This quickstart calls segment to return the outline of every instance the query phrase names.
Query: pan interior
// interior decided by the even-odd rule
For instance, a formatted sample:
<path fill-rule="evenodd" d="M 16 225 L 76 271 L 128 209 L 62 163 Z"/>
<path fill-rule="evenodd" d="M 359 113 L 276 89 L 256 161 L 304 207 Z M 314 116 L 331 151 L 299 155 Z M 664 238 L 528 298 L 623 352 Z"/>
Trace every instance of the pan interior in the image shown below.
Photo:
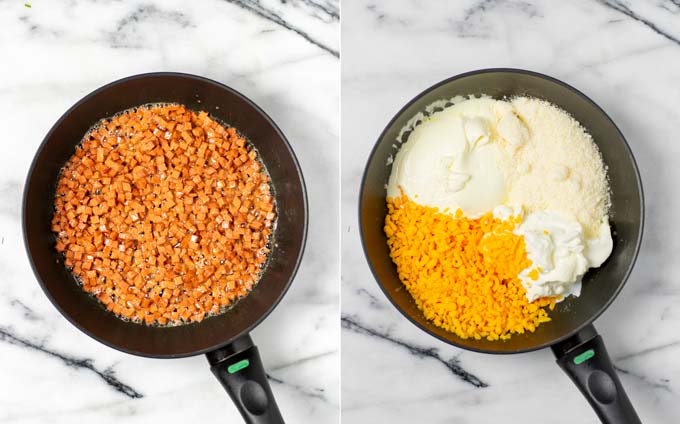
<path fill-rule="evenodd" d="M 157 73 L 127 78 L 105 86 L 80 101 L 57 122 L 43 142 L 34 160 L 25 189 L 23 216 L 26 246 L 36 275 L 46 293 L 64 316 L 86 333 L 108 345 L 127 352 L 147 356 L 175 357 L 201 353 L 225 344 L 254 327 L 273 309 L 285 293 L 297 269 L 305 241 L 307 218 L 306 194 L 297 161 L 285 138 L 269 118 L 251 102 L 231 89 L 209 80 L 185 74 Z M 272 238 L 272 251 L 261 278 L 249 294 L 237 302 L 226 312 L 196 323 L 172 327 L 153 327 L 121 320 L 104 309 L 98 301 L 80 289 L 73 277 L 58 261 L 50 225 L 53 209 L 54 190 L 61 168 L 89 128 L 99 120 L 126 109 L 149 103 L 179 103 L 197 111 L 204 110 L 221 121 L 238 129 L 255 147 L 270 176 L 278 212 L 276 229 Z"/>
<path fill-rule="evenodd" d="M 531 350 L 547 346 L 572 334 L 599 316 L 619 292 L 632 268 L 639 247 L 643 222 L 642 189 L 636 164 L 622 134 L 602 110 L 581 93 L 560 82 L 538 74 L 517 70 L 486 70 L 463 75 L 443 82 L 421 94 L 399 112 L 381 135 L 369 159 L 361 186 L 360 207 L 361 234 L 366 256 L 376 279 L 391 302 L 408 318 L 422 329 L 447 342 L 468 349 L 492 353 L 511 353 Z M 385 201 L 385 185 L 391 171 L 387 158 L 395 152 L 392 146 L 402 128 L 410 118 L 436 100 L 448 99 L 458 95 L 484 95 L 500 99 L 521 95 L 544 99 L 564 109 L 583 125 L 592 136 L 602 154 L 608 172 L 611 194 L 610 224 L 613 232 L 614 248 L 610 257 L 600 268 L 592 269 L 585 275 L 580 298 L 570 297 L 556 306 L 550 314 L 553 321 L 540 325 L 534 333 L 514 334 L 508 341 L 465 340 L 433 324 L 425 318 L 399 279 L 394 265 L 390 258 L 385 235 L 382 228 L 387 211 Z"/>

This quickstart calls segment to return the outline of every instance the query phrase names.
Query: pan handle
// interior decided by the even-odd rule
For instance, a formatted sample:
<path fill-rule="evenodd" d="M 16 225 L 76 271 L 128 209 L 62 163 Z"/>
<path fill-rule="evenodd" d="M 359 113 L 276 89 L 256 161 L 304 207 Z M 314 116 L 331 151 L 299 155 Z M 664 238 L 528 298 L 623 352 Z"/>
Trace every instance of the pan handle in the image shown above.
<path fill-rule="evenodd" d="M 247 424 L 285 424 L 274 398 L 257 348 L 254 344 L 249 334 L 245 334 L 226 346 L 206 354 L 212 371 L 230 396 Z"/>
<path fill-rule="evenodd" d="M 589 325 L 573 336 L 552 346 L 558 364 L 571 379 L 586 398 L 602 422 L 606 424 L 641 424 L 639 417 L 627 396 L 614 368 L 601 337 L 592 325 Z"/>

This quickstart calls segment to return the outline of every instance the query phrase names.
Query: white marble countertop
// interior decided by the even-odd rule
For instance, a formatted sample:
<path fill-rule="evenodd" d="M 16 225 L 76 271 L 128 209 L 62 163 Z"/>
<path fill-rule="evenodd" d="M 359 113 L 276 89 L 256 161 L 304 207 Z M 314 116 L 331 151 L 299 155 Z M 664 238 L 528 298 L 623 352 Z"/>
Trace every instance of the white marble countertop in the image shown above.
<path fill-rule="evenodd" d="M 289 139 L 302 165 L 310 200 L 310 226 L 306 254 L 296 280 L 282 303 L 253 333 L 272 381 L 272 386 L 284 416 L 292 423 L 337 423 L 339 416 L 338 232 L 329 230 L 338 226 L 339 43 L 338 0 L 238 0 L 187 2 L 179 0 L 75 1 L 29 0 L 30 8 L 21 1 L 0 1 L 0 302 L 0 423 L 135 423 L 242 422 L 236 408 L 210 372 L 205 357 L 170 360 L 144 359 L 112 350 L 87 337 L 61 317 L 42 292 L 31 271 L 22 243 L 20 208 L 23 185 L 33 154 L 49 128 L 68 107 L 97 87 L 125 76 L 152 71 L 178 71 L 202 75 L 229 85 L 256 101 L 277 123 Z"/>
<path fill-rule="evenodd" d="M 680 3 L 674 0 L 622 1 L 608 0 L 550 1 L 476 0 L 436 2 L 397 0 L 388 2 L 343 1 L 342 18 L 342 253 L 342 419 L 349 423 L 458 423 L 539 422 L 543 424 L 599 422 L 589 405 L 555 363 L 551 350 L 508 356 L 492 356 L 461 350 L 432 338 L 403 318 L 380 291 L 368 268 L 360 246 L 357 224 L 357 196 L 362 170 L 372 146 L 385 125 L 404 104 L 428 86 L 461 72 L 490 67 L 518 67 L 546 73 L 578 87 L 605 109 L 627 137 L 640 168 L 646 196 L 647 215 L 643 245 L 634 272 L 619 297 L 594 325 L 604 338 L 628 394 L 644 423 L 680 423 L 680 262 L 674 253 L 680 250 L 680 240 L 667 222 L 675 223 L 680 205 L 678 124 L 680 120 Z"/>

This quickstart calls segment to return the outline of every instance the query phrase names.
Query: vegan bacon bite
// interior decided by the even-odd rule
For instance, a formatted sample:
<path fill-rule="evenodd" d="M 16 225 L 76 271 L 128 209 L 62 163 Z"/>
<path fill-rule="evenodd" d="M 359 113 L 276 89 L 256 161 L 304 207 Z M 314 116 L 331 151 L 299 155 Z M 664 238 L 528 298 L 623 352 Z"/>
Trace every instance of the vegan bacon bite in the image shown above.
<path fill-rule="evenodd" d="M 179 104 L 135 108 L 103 121 L 88 133 L 65 166 L 57 186 L 52 230 L 57 236 L 55 249 L 64 255 L 64 262 L 81 283 L 84 290 L 91 293 L 111 311 L 121 317 L 150 324 L 177 324 L 202 320 L 206 315 L 218 313 L 238 298 L 246 295 L 257 281 L 267 258 L 269 240 L 276 216 L 269 178 L 257 157 L 257 153 L 234 128 L 222 126 L 204 112 L 196 113 Z"/>

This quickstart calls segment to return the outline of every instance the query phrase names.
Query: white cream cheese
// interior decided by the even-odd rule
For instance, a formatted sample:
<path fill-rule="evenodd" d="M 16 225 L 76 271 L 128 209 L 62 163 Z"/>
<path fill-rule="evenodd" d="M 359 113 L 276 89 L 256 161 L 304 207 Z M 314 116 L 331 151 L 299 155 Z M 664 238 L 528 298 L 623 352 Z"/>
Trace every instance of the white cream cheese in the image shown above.
<path fill-rule="evenodd" d="M 527 255 L 532 262 L 531 266 L 521 272 L 519 277 L 527 292 L 527 297 L 530 302 L 542 297 L 551 296 L 560 296 L 565 297 L 571 294 L 579 296 L 581 278 L 589 268 L 600 266 L 611 252 L 613 244 L 608 223 L 603 222 L 599 236 L 588 240 L 584 235 L 583 228 L 578 222 L 566 219 L 555 213 L 542 211 L 527 214 L 514 232 L 524 237 Z"/>

